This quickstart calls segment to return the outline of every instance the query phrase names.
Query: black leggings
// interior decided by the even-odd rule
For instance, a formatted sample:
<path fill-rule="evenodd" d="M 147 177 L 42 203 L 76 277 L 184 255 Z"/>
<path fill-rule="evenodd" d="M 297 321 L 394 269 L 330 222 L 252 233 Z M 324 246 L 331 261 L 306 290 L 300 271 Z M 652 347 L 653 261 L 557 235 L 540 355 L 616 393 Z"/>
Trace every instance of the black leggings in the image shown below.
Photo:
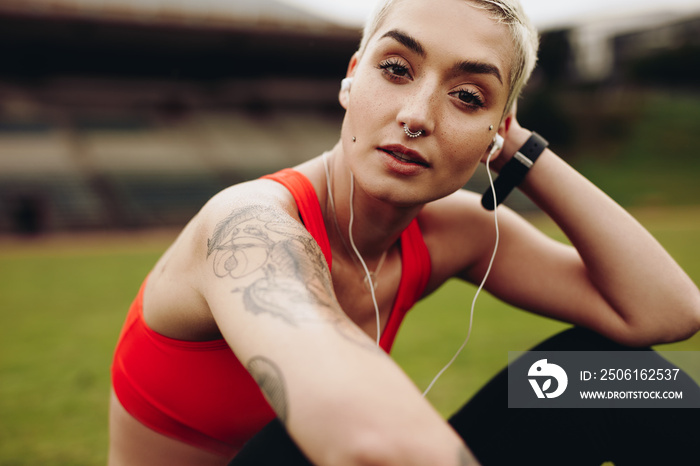
<path fill-rule="evenodd" d="M 449 420 L 483 466 L 506 465 L 598 466 L 607 461 L 614 462 L 615 466 L 640 465 L 661 466 L 700 465 L 700 443 L 698 439 L 698 410 L 692 409 L 657 408 L 639 409 L 508 409 L 507 404 L 507 368 L 490 381 Z M 275 419 L 250 440 L 229 466 L 267 465 L 306 465 L 310 464 L 293 442 L 280 422 Z M 632 350 L 585 329 L 575 328 L 558 334 L 535 347 L 533 351 L 601 351 Z M 696 393 L 683 396 L 700 396 L 700 387 L 688 380 Z"/>

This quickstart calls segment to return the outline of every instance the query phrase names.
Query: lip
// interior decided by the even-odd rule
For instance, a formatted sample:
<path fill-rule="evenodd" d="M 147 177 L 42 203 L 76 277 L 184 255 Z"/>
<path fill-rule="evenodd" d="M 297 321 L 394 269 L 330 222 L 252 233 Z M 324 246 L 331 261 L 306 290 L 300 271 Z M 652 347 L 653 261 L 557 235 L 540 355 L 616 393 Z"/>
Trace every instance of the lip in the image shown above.
<path fill-rule="evenodd" d="M 395 144 L 391 145 L 381 146 L 377 148 L 401 164 L 418 166 L 426 168 L 430 168 L 430 164 L 426 160 L 419 152 L 410 149 L 400 144 Z"/>

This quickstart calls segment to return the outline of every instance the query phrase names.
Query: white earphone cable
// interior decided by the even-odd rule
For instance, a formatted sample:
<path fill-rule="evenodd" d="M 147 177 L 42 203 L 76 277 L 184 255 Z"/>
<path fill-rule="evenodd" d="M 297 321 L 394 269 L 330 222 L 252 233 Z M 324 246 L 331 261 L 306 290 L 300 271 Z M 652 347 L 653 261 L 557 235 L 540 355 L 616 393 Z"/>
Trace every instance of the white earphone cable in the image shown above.
<path fill-rule="evenodd" d="M 349 239 L 353 251 L 359 260 L 362 267 L 366 275 L 368 285 L 375 310 L 377 332 L 376 343 L 379 347 L 381 333 L 380 314 L 374 288 L 374 282 L 366 264 L 355 244 L 352 233 L 352 227 L 354 220 L 354 175 L 350 171 L 350 216 L 348 228 Z M 330 171 L 328 166 L 327 153 L 323 153 L 323 162 L 326 175 L 327 191 L 332 210 L 334 214 L 334 219 L 336 226 L 339 230 L 337 219 L 335 215 L 335 207 L 334 200 L 331 189 L 330 178 Z M 386 256 L 386 251 L 380 262 L 380 265 Z"/>
<path fill-rule="evenodd" d="M 474 312 L 476 301 L 480 293 L 483 288 L 492 268 L 498 247 L 500 236 L 498 224 L 497 208 L 494 208 L 494 219 L 496 235 L 495 244 L 487 270 L 472 300 L 470 314 L 467 336 L 457 351 L 450 360 L 437 374 L 422 394 L 425 397 L 437 381 L 443 374 L 454 362 L 465 347 L 470 338 L 472 330 Z M 494 207 L 497 203 L 493 179 L 489 166 L 491 158 L 498 148 L 495 144 L 487 157 L 486 168 L 491 188 L 493 195 Z"/>
<path fill-rule="evenodd" d="M 352 227 L 354 219 L 354 176 L 352 172 L 350 172 L 350 177 L 351 181 L 350 186 L 350 215 L 348 227 L 349 240 L 352 248 L 359 260 L 369 281 L 369 287 L 375 310 L 376 320 L 376 343 L 379 347 L 381 333 L 380 314 L 374 288 L 374 283 L 371 277 L 371 275 L 367 266 L 355 244 L 352 233 Z"/>

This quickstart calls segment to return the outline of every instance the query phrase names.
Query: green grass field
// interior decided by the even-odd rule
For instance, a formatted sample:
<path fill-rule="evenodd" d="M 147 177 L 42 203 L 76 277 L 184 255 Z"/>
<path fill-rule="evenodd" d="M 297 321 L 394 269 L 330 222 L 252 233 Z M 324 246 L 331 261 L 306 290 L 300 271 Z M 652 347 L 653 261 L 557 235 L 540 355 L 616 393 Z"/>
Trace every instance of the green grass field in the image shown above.
<path fill-rule="evenodd" d="M 11 240 L 0 241 L 0 465 L 98 465 L 105 463 L 107 444 L 107 403 L 111 354 L 128 306 L 148 270 L 173 237 L 173 232 L 127 236 L 82 236 L 66 238 L 49 238 L 26 242 Z M 484 293 L 477 302 L 472 339 L 454 366 L 446 372 L 428 397 L 445 416 L 457 407 L 490 377 L 507 364 L 507 351 L 524 350 L 560 329 L 564 325 L 511 309 Z M 475 287 L 451 281 L 429 299 L 419 304 L 410 314 L 397 340 L 394 355 L 420 388 L 424 388 L 460 345 L 466 333 L 469 307 Z M 699 284 L 700 278 L 700 207 L 638 210 L 633 213 L 651 230 Z M 669 347 L 678 350 L 700 350 L 700 335 Z M 533 219 L 544 231 L 558 236 L 549 222 Z"/>

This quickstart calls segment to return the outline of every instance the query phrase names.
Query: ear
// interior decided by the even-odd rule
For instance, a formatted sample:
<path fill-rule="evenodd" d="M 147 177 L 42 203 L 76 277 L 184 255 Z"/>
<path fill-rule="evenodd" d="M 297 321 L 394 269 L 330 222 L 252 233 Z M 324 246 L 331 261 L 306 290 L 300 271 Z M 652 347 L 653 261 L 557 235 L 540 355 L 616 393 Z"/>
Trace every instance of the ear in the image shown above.
<path fill-rule="evenodd" d="M 497 130 L 497 134 L 501 136 L 505 142 L 505 138 L 514 120 L 515 116 L 514 110 L 512 110 L 506 114 L 499 126 Z M 481 160 L 484 164 L 486 162 L 493 146 L 493 143 L 488 146 L 488 148 Z M 500 147 L 502 148 L 496 150 L 491 158 L 490 162 L 493 162 L 501 153 L 504 147 Z"/>
<path fill-rule="evenodd" d="M 359 60 L 359 56 L 357 51 L 352 57 L 349 63 L 346 75 L 346 77 L 353 77 L 355 73 Z M 341 89 L 339 93 L 339 101 L 342 107 L 347 110 L 349 103 L 349 97 L 350 89 Z"/>
<path fill-rule="evenodd" d="M 516 117 L 517 109 L 517 100 L 512 106 L 510 110 L 505 116 L 499 128 L 499 132 L 505 139 L 505 135 L 509 130 Z"/>

